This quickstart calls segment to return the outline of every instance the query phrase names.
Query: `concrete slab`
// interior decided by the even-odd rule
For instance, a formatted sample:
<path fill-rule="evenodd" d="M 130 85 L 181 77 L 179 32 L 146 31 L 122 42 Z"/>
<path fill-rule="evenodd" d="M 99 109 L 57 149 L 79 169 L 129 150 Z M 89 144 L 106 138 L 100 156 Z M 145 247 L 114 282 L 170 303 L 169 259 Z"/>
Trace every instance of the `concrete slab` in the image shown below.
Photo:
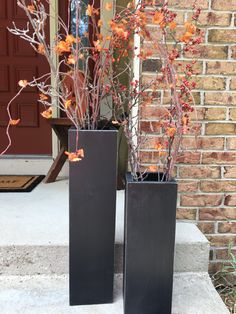
<path fill-rule="evenodd" d="M 114 299 L 114 304 L 71 307 L 69 307 L 68 294 L 68 276 L 41 276 L 0 276 L 0 302 L 1 314 L 65 314 L 69 313 L 88 314 L 123 314 L 122 287 L 122 275 L 116 275 L 115 279 Z M 181 273 L 174 277 L 173 301 L 172 308 L 172 314 L 229 314 L 229 313 L 214 288 L 207 274 L 205 273 L 198 274 L 194 273 Z"/>
<path fill-rule="evenodd" d="M 69 231 L 68 210 L 68 180 L 64 178 L 60 178 L 55 183 L 47 184 L 42 183 L 29 193 L 0 193 L 0 259 L 0 273 L 11 275 L 44 274 L 63 274 L 68 273 L 68 235 Z M 206 239 L 194 224 L 182 223 L 177 222 L 176 231 L 175 271 L 207 271 L 208 263 L 209 245 Z M 116 227 L 116 272 L 122 272 L 122 265 L 124 222 L 124 191 L 117 191 L 117 198 Z"/>

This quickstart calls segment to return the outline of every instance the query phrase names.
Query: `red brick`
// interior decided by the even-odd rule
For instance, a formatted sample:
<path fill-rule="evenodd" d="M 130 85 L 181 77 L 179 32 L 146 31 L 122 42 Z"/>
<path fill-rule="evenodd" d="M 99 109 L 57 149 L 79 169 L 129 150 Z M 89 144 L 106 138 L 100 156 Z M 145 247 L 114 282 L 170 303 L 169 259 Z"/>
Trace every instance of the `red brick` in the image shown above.
<path fill-rule="evenodd" d="M 141 132 L 150 133 L 155 133 L 159 134 L 160 132 L 160 123 L 156 121 L 142 121 L 141 120 L 140 125 Z"/>
<path fill-rule="evenodd" d="M 229 26 L 231 21 L 232 16 L 233 15 L 229 13 L 215 12 L 203 12 L 205 11 L 201 12 L 198 22 L 198 25 L 203 26 L 209 27 L 212 26 Z M 191 14 L 190 16 L 192 16 Z"/>
<path fill-rule="evenodd" d="M 221 171 L 220 167 L 216 167 L 208 166 L 210 167 L 200 166 L 183 166 L 179 167 L 179 177 L 182 178 L 194 178 L 198 179 L 205 178 L 220 178 Z"/>
<path fill-rule="evenodd" d="M 186 9 L 192 9 L 193 5 L 195 2 L 195 0 L 187 0 L 189 1 L 183 0 L 169 0 L 168 2 L 170 6 L 175 7 L 173 8 Z M 198 0 L 197 5 L 199 7 L 203 9 L 207 9 L 208 7 L 208 0 Z"/>
<path fill-rule="evenodd" d="M 223 208 L 201 208 L 199 211 L 199 219 L 202 220 L 208 220 L 212 221 L 233 219 L 236 219 L 236 209 L 234 208 L 227 208 L 221 207 Z"/>
<path fill-rule="evenodd" d="M 224 177 L 227 178 L 236 178 L 236 166 L 225 166 L 224 169 Z"/>
<path fill-rule="evenodd" d="M 226 141 L 227 149 L 230 150 L 235 150 L 236 148 L 236 138 L 234 137 L 230 138 L 227 138 L 227 143 Z"/>
<path fill-rule="evenodd" d="M 236 237 L 231 235 L 212 235 L 210 236 L 208 235 L 206 236 L 211 243 L 212 246 L 221 247 L 228 247 L 229 244 L 236 245 Z"/>
<path fill-rule="evenodd" d="M 236 153 L 234 152 L 203 152 L 203 158 L 202 160 L 203 164 L 236 164 Z"/>
<path fill-rule="evenodd" d="M 236 180 L 214 180 L 208 181 L 208 180 L 206 181 L 201 181 L 200 186 L 200 190 L 203 192 L 226 192 L 224 191 L 231 192 L 235 192 L 236 190 Z"/>
<path fill-rule="evenodd" d="M 226 117 L 226 108 L 219 108 L 209 107 L 211 108 L 206 108 L 205 113 L 205 117 L 203 117 L 207 120 L 224 120 Z"/>
<path fill-rule="evenodd" d="M 235 75 L 236 73 L 236 62 L 232 62 L 214 61 L 211 61 L 207 62 L 207 74 L 213 74 L 230 75 Z"/>
<path fill-rule="evenodd" d="M 224 43 L 228 44 L 229 43 L 236 43 L 236 34 L 235 29 L 210 29 L 208 34 L 208 42 L 211 43 Z"/>
<path fill-rule="evenodd" d="M 199 222 L 197 225 L 198 227 L 201 231 L 202 232 L 205 234 L 210 234 L 214 233 L 214 223 L 210 222 Z"/>
<path fill-rule="evenodd" d="M 177 219 L 195 220 L 196 220 L 196 209 L 190 208 L 191 209 L 187 208 L 178 208 L 177 211 Z"/>
<path fill-rule="evenodd" d="M 216 259 L 222 260 L 226 260 L 230 258 L 229 251 L 228 249 L 217 249 L 216 252 Z M 234 249 L 231 250 L 232 254 L 236 255 L 236 250 Z"/>
<path fill-rule="evenodd" d="M 198 206 L 202 207 L 207 206 L 218 206 L 221 204 L 222 200 L 222 195 L 216 194 L 187 194 L 185 195 L 181 195 L 180 198 L 180 202 L 181 206 Z"/>
<path fill-rule="evenodd" d="M 229 206 L 236 206 L 236 194 L 231 194 L 233 195 L 227 195 L 225 196 L 224 205 Z M 236 208 L 234 209 L 235 213 L 235 220 L 236 218 Z"/>
<path fill-rule="evenodd" d="M 213 0 L 212 4 L 212 8 L 213 10 L 226 11 L 235 11 L 236 9 L 236 4 L 235 0 L 226 0 L 228 1 L 222 0 Z"/>
<path fill-rule="evenodd" d="M 203 59 L 227 59 L 228 55 L 228 47 L 226 46 L 217 46 L 215 45 L 213 50 L 211 45 L 207 46 L 208 45 L 202 45 L 198 47 L 196 52 L 194 54 L 190 52 L 189 53 L 185 53 L 185 56 L 192 59 L 194 56 L 194 58 Z M 236 48 L 235 50 L 235 59 L 236 57 Z"/>
<path fill-rule="evenodd" d="M 217 150 L 218 149 L 222 150 L 224 147 L 224 139 L 219 137 L 207 137 L 203 136 L 205 137 L 183 137 L 181 147 L 186 150 L 187 149 L 211 149 Z"/>
<path fill-rule="evenodd" d="M 236 105 L 236 93 L 234 92 L 224 92 L 218 93 L 210 92 L 206 92 L 205 95 L 205 105 L 219 105 L 228 106 L 232 106 Z"/>
<path fill-rule="evenodd" d="M 201 154 L 198 152 L 184 152 L 180 153 L 177 159 L 178 164 L 179 163 L 194 164 L 195 164 L 200 162 L 200 158 Z"/>
<path fill-rule="evenodd" d="M 218 225 L 218 232 L 221 233 L 236 233 L 236 222 L 220 222 Z M 236 238 L 236 235 L 235 236 Z"/>
<path fill-rule="evenodd" d="M 205 134 L 208 135 L 235 135 L 236 133 L 236 124 L 234 123 L 209 123 L 206 125 Z"/>
<path fill-rule="evenodd" d="M 198 189 L 198 183 L 197 181 L 193 181 L 187 180 L 189 181 L 182 180 L 178 180 L 178 192 L 196 192 Z"/>

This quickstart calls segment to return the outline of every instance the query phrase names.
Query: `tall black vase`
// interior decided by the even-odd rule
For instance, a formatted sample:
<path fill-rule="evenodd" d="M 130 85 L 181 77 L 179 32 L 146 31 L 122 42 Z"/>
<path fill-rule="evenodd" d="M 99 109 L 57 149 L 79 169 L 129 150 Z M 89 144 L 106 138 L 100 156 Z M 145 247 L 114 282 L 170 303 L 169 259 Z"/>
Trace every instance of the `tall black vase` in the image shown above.
<path fill-rule="evenodd" d="M 140 182 L 135 182 L 130 174 L 127 174 L 126 179 L 125 212 L 125 241 L 124 264 L 124 314 L 171 314 L 173 275 L 173 267 L 175 236 L 176 214 L 177 185 L 175 181 L 171 182 L 157 182 L 157 174 L 149 174 L 145 180 Z"/>
<path fill-rule="evenodd" d="M 115 227 L 116 192 L 117 162 L 117 130 L 80 130 L 78 136 L 79 147 L 84 149 L 85 156 L 81 162 L 70 163 L 69 174 L 69 237 L 69 275 L 70 297 L 70 305 L 77 305 L 111 303 L 113 299 L 114 253 Z M 75 151 L 76 137 L 76 129 L 69 129 L 69 151 Z"/>

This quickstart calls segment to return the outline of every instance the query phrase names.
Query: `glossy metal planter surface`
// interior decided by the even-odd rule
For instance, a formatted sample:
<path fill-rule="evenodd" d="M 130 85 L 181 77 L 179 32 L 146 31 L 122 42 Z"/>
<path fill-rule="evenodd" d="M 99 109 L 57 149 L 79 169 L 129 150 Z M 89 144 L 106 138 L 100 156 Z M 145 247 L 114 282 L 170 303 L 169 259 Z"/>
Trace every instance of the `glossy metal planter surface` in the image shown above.
<path fill-rule="evenodd" d="M 70 163 L 69 178 L 70 176 L 69 189 L 70 217 L 69 234 L 69 270 L 70 292 L 70 305 L 96 304 L 105 303 L 109 303 L 113 301 L 114 248 L 115 230 L 116 188 L 117 146 L 117 130 L 83 130 L 79 132 L 78 139 L 79 147 L 84 149 L 85 156 L 81 162 Z M 72 129 L 69 132 L 69 150 L 74 152 L 76 140 L 76 131 Z"/>
<path fill-rule="evenodd" d="M 172 289 L 173 281 L 173 267 L 175 236 L 176 211 L 177 186 L 176 182 L 161 182 L 153 181 L 133 182 L 131 175 L 127 174 L 125 205 L 125 236 L 124 269 L 124 314 L 171 314 Z"/>

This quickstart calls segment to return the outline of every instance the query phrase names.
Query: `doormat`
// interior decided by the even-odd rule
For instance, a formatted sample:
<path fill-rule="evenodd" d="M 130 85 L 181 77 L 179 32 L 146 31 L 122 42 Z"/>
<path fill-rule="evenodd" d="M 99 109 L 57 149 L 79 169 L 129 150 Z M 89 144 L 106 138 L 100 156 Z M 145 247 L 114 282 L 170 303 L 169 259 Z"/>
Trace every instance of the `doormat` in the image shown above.
<path fill-rule="evenodd" d="M 0 192 L 29 192 L 33 190 L 43 179 L 46 176 L 42 175 L 0 175 Z"/>

